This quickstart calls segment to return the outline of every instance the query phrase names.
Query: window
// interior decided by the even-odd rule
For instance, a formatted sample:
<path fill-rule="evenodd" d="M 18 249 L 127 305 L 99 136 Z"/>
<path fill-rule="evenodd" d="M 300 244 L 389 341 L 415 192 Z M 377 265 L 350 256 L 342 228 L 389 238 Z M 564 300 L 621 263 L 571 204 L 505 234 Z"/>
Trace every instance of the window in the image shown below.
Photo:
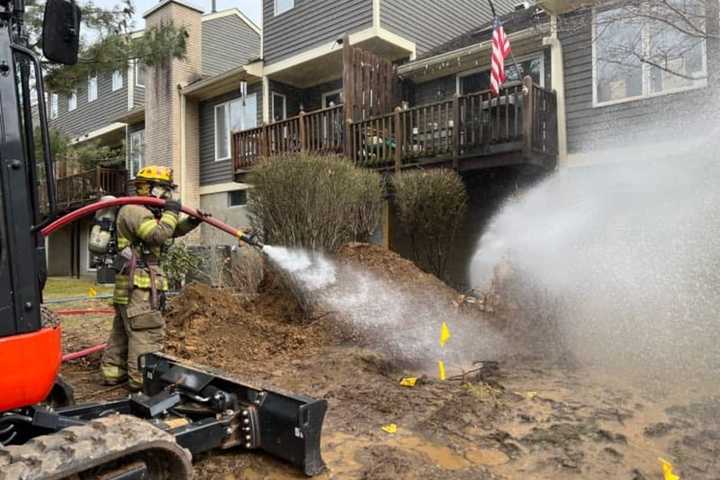
<path fill-rule="evenodd" d="M 88 102 L 92 102 L 98 98 L 98 81 L 97 76 L 98 75 L 94 74 L 88 78 Z"/>
<path fill-rule="evenodd" d="M 115 70 L 112 75 L 112 91 L 116 91 L 122 88 L 123 86 L 123 75 L 121 71 L 119 70 Z"/>
<path fill-rule="evenodd" d="M 55 119 L 58 117 L 59 109 L 59 99 L 58 94 L 54 93 L 53 92 L 50 96 L 50 119 Z"/>
<path fill-rule="evenodd" d="M 144 130 L 140 130 L 135 132 L 130 133 L 129 140 L 128 171 L 129 169 L 130 178 L 134 178 L 144 164 Z"/>
<path fill-rule="evenodd" d="M 330 92 L 324 93 L 322 96 L 322 108 L 328 108 L 331 106 L 335 106 L 339 105 L 343 103 L 343 93 L 342 89 L 338 89 Z"/>
<path fill-rule="evenodd" d="M 74 111 L 77 107 L 77 90 L 73 90 L 68 96 L 68 111 Z"/>
<path fill-rule="evenodd" d="M 139 87 L 145 87 L 145 67 L 144 63 L 135 59 L 134 66 L 135 85 Z"/>
<path fill-rule="evenodd" d="M 670 11 L 659 13 L 655 11 L 645 12 L 651 6 L 642 4 L 642 6 L 624 7 L 607 10 L 596 10 L 594 14 L 593 53 L 594 106 L 598 106 L 706 86 L 706 56 L 704 39 L 696 35 L 691 36 L 676 28 L 677 20 L 661 21 L 654 18 L 669 19 L 674 13 Z M 679 11 L 685 11 L 689 3 L 669 0 L 670 7 L 651 7 L 656 8 L 675 8 Z M 686 18 L 696 18 L 693 14 Z"/>
<path fill-rule="evenodd" d="M 287 119 L 287 100 L 285 95 L 280 94 L 273 92 L 272 95 L 272 117 L 273 121 L 279 121 Z"/>
<path fill-rule="evenodd" d="M 294 8 L 295 4 L 295 0 L 275 0 L 275 9 L 274 13 L 276 16 Z"/>
<path fill-rule="evenodd" d="M 231 132 L 235 130 L 245 130 L 257 127 L 257 98 L 256 94 L 251 94 L 242 99 L 238 99 L 223 103 L 215 106 L 215 160 L 217 161 L 230 159 L 231 153 L 230 142 L 231 138 Z"/>
<path fill-rule="evenodd" d="M 247 189 L 239 190 L 228 192 L 228 205 L 230 208 L 237 207 L 245 206 L 247 203 Z"/>
<path fill-rule="evenodd" d="M 544 55 L 537 55 L 535 56 L 518 60 L 517 69 L 510 59 L 506 60 L 505 70 L 507 79 L 506 82 L 512 82 L 521 81 L 523 77 L 530 75 L 537 84 L 544 86 L 545 74 Z M 463 95 L 488 90 L 490 89 L 490 72 L 489 67 L 478 71 L 465 72 L 458 75 L 457 90 L 458 94 Z"/>

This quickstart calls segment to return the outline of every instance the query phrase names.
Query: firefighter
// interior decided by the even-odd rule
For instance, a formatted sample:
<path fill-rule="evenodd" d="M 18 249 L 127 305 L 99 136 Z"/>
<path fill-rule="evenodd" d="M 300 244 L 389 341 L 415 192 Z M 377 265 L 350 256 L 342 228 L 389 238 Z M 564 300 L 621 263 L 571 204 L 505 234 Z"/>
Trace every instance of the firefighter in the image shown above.
<path fill-rule="evenodd" d="M 172 169 L 165 167 L 149 166 L 141 169 L 134 180 L 137 196 L 150 196 L 166 200 L 164 210 L 135 205 L 126 205 L 119 210 L 116 222 L 118 260 L 116 281 L 113 299 L 115 314 L 111 333 L 101 366 L 102 374 L 107 385 L 115 385 L 128 381 L 130 390 L 139 390 L 142 385 L 142 375 L 138 368 L 138 355 L 161 350 L 164 342 L 165 324 L 160 311 L 168 284 L 159 263 L 159 258 L 165 245 L 172 239 L 185 235 L 197 227 L 203 220 L 187 216 L 179 217 L 181 202 L 171 199 L 176 187 L 173 183 Z M 201 212 L 201 216 L 209 216 Z"/>

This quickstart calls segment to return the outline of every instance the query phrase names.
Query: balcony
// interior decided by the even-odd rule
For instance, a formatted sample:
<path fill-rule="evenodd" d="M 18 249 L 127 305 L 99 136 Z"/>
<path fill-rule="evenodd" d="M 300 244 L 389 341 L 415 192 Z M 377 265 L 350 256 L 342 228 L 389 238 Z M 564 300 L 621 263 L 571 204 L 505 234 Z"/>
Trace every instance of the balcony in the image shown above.
<path fill-rule="evenodd" d="M 128 173 L 126 169 L 97 166 L 95 168 L 82 172 L 62 177 L 56 179 L 56 200 L 58 209 L 65 210 L 78 207 L 96 200 L 105 195 L 122 196 L 127 194 Z"/>
<path fill-rule="evenodd" d="M 448 100 L 405 109 L 397 108 L 393 112 L 354 121 L 348 118 L 343 105 L 307 113 L 246 131 L 234 132 L 232 144 L 236 178 L 242 177 L 260 158 L 297 153 L 342 154 L 360 166 L 377 170 L 398 172 L 407 168 L 446 166 L 462 171 L 516 164 L 532 164 L 547 168 L 553 168 L 557 157 L 557 110 L 555 93 L 535 84 L 528 76 L 522 83 L 507 84 L 497 97 L 486 91 L 455 97 Z"/>

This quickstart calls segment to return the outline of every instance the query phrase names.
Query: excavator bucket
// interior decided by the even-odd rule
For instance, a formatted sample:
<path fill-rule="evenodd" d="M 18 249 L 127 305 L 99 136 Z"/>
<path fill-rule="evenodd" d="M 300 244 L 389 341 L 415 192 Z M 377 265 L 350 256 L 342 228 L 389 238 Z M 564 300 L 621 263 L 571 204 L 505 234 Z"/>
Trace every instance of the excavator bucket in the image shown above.
<path fill-rule="evenodd" d="M 160 418 L 163 424 L 173 426 L 169 431 L 175 435 L 177 443 L 196 454 L 213 449 L 242 448 L 248 450 L 259 450 L 290 463 L 309 476 L 317 475 L 325 469 L 320 450 L 322 425 L 327 408 L 327 401 L 287 393 L 274 389 L 257 388 L 207 368 L 183 363 L 171 357 L 158 354 L 147 354 L 139 358 L 144 376 L 144 392 L 133 398 L 132 414 L 151 419 Z"/>

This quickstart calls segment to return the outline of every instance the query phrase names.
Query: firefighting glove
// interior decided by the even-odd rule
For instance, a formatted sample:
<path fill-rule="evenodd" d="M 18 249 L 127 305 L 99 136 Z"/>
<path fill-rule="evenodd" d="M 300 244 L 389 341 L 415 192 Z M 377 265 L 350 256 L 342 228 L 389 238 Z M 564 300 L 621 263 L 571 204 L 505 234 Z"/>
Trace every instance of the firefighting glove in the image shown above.
<path fill-rule="evenodd" d="M 168 199 L 170 200 L 166 200 L 164 210 L 167 211 L 172 212 L 178 215 L 180 211 L 182 206 L 180 201 L 176 200 Z"/>

